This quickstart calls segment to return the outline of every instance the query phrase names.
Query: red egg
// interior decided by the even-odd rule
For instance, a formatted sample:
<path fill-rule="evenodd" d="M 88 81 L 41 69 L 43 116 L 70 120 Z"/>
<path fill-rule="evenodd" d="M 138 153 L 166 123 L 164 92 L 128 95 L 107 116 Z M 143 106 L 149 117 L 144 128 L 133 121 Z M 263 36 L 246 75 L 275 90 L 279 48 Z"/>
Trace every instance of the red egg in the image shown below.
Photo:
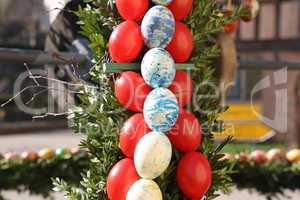
<path fill-rule="evenodd" d="M 172 83 L 169 87 L 169 88 L 176 96 L 180 107 L 183 107 L 190 102 L 193 94 L 193 84 L 192 80 L 190 76 L 187 72 L 178 70 L 177 69 L 175 77 Z"/>
<path fill-rule="evenodd" d="M 173 0 L 169 6 L 168 7 L 172 12 L 176 20 L 180 21 L 188 16 L 193 6 L 193 0 Z"/>
<path fill-rule="evenodd" d="M 134 162 L 130 159 L 126 158 L 118 162 L 111 170 L 108 176 L 107 181 L 107 193 L 110 200 L 126 200 L 126 195 L 130 188 L 139 178 L 134 166 Z"/>
<path fill-rule="evenodd" d="M 224 30 L 228 33 L 235 33 L 236 32 L 238 27 L 240 23 L 240 22 L 241 21 L 237 20 L 233 22 L 228 24 L 224 25 Z"/>
<path fill-rule="evenodd" d="M 249 155 L 247 153 L 243 152 L 240 153 L 235 156 L 236 159 L 240 161 L 245 162 L 249 160 Z"/>
<path fill-rule="evenodd" d="M 198 152 L 191 152 L 184 155 L 181 159 L 178 165 L 177 172 L 177 182 L 180 189 L 187 198 L 194 199 L 201 199 L 209 189 L 211 185 L 212 181 L 212 172 L 211 167 L 209 162 L 205 156 Z"/>
<path fill-rule="evenodd" d="M 144 135 L 151 131 L 146 124 L 144 118 L 143 114 L 139 113 L 130 117 L 125 123 L 120 134 L 120 148 L 125 156 L 130 157 L 128 158 L 133 158 L 135 149 L 137 144 Z"/>
<path fill-rule="evenodd" d="M 108 42 L 110 57 L 111 55 L 112 60 L 121 63 L 127 63 L 133 61 L 140 53 L 142 49 L 143 45 L 143 38 L 142 36 L 140 27 L 136 22 L 128 20 L 122 23 L 115 28 L 111 35 L 109 39 L 109 44 Z"/>
<path fill-rule="evenodd" d="M 183 109 L 181 109 L 176 123 L 175 125 L 170 131 L 167 135 L 169 138 L 171 142 L 175 147 L 178 150 L 182 152 L 188 152 L 195 151 L 199 146 L 201 142 L 202 135 L 201 132 L 201 128 L 197 118 L 190 112 Z"/>
<path fill-rule="evenodd" d="M 38 154 L 36 152 L 30 151 L 26 151 L 21 154 L 21 158 L 24 160 L 31 161 L 37 160 L 38 158 Z"/>
<path fill-rule="evenodd" d="M 125 72 L 122 72 L 115 82 L 115 95 L 120 103 L 126 108 L 134 112 L 141 112 L 143 111 L 143 107 L 146 96 L 150 93 L 151 89 L 145 82 L 141 75 L 135 72 L 129 71 Z"/>
<path fill-rule="evenodd" d="M 257 164 L 263 164 L 267 162 L 267 157 L 265 152 L 261 150 L 256 150 L 252 152 L 250 156 L 251 160 L 252 160 Z"/>
<path fill-rule="evenodd" d="M 194 45 L 194 42 L 192 33 L 190 29 L 184 24 L 180 22 L 176 22 L 174 35 L 171 41 L 167 47 L 167 49 L 172 56 L 175 61 L 175 62 L 180 63 L 186 62 L 190 57 L 192 53 Z"/>
<path fill-rule="evenodd" d="M 17 154 L 13 152 L 9 152 L 4 154 L 4 159 L 9 160 L 16 160 L 20 159 L 20 156 Z"/>
<path fill-rule="evenodd" d="M 118 11 L 122 17 L 126 20 L 134 20 L 138 21 L 138 20 L 142 19 L 146 12 L 149 6 L 149 1 L 147 0 L 116 0 L 116 4 Z"/>

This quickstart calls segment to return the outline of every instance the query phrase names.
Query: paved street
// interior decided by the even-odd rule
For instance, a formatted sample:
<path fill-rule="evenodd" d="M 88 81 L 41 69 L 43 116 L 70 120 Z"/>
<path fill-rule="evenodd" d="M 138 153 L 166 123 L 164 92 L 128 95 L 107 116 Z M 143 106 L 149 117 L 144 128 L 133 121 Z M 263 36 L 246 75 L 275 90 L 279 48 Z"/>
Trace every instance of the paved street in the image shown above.
<path fill-rule="evenodd" d="M 8 151 L 12 151 L 21 152 L 28 149 L 37 150 L 46 147 L 56 148 L 61 147 L 70 147 L 68 148 L 76 147 L 79 142 L 80 137 L 67 130 L 60 130 L 62 131 L 48 132 L 42 132 L 38 134 L 24 134 L 8 136 L 0 136 L 0 152 L 4 153 Z M 256 193 L 252 193 L 252 194 L 247 191 L 241 191 L 235 189 L 232 194 L 228 196 L 224 195 L 217 199 L 220 200 L 240 200 L 241 198 L 244 200 L 265 200 L 265 198 L 261 196 Z M 30 196 L 27 194 L 18 194 L 12 191 L 3 193 L 9 200 L 42 200 L 41 197 Z M 300 192 L 295 193 L 289 192 L 287 193 L 292 197 L 291 200 L 300 200 Z M 63 195 L 61 194 L 56 194 L 54 200 L 63 200 Z M 282 200 L 284 200 L 288 198 L 280 198 Z"/>

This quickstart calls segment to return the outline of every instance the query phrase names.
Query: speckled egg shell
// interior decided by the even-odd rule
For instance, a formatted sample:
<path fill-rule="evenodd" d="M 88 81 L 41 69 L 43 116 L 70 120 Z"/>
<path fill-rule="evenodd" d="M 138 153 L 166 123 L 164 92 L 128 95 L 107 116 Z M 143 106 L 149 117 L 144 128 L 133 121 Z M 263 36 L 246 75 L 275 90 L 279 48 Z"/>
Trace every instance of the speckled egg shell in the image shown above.
<path fill-rule="evenodd" d="M 163 199 L 161 190 L 160 189 L 158 185 L 153 181 L 151 180 L 141 179 L 137 181 L 130 187 L 130 188 L 127 194 L 126 199 L 127 200 L 161 200 Z"/>
<path fill-rule="evenodd" d="M 140 177 L 147 179 L 154 179 L 161 175 L 168 167 L 170 163 L 172 155 L 172 147 L 170 142 L 168 138 L 164 133 L 156 132 L 150 132 L 141 138 L 136 147 L 134 155 L 134 161 L 135 167 Z"/>
<path fill-rule="evenodd" d="M 151 48 L 159 47 L 164 48 L 170 43 L 173 37 L 175 30 L 175 21 L 174 17 L 172 13 L 167 7 L 161 6 L 154 6 L 147 12 L 142 21 L 141 28 L 142 33 L 145 42 L 148 47 Z"/>
<path fill-rule="evenodd" d="M 163 5 L 165 6 L 170 4 L 172 1 L 173 0 L 152 0 L 153 3 Z"/>
<path fill-rule="evenodd" d="M 170 54 L 165 50 L 161 48 L 153 48 L 146 53 L 142 61 L 141 66 L 141 72 L 144 79 L 147 84 L 154 88 L 163 87 L 168 87 L 173 81 L 175 77 L 176 71 L 174 61 Z"/>
<path fill-rule="evenodd" d="M 164 133 L 168 132 L 175 123 L 177 119 L 179 110 L 179 107 L 178 102 L 175 95 L 169 90 L 165 88 L 156 88 L 149 93 L 145 100 L 143 112 L 145 120 L 150 129 L 154 131 L 162 132 Z"/>

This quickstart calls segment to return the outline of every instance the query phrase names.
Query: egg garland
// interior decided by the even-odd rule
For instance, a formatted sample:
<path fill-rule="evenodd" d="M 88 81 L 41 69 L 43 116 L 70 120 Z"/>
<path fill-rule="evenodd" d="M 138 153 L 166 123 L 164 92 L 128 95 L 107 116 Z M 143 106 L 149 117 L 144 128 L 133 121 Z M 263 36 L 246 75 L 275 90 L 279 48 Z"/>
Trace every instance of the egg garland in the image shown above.
<path fill-rule="evenodd" d="M 170 86 L 173 81 L 175 77 L 176 72 L 175 65 L 174 61 L 170 54 L 165 50 L 161 48 L 153 48 L 146 53 L 142 61 L 141 66 L 141 72 L 144 79 L 147 84 L 154 88 L 162 87 L 166 87 Z"/>
<path fill-rule="evenodd" d="M 141 30 L 145 43 L 149 48 L 153 48 L 157 47 L 164 48 L 170 43 L 173 37 L 175 30 L 175 20 L 173 15 L 171 11 L 167 8 L 159 5 L 160 6 L 155 6 L 150 9 L 143 18 L 141 26 Z"/>
<path fill-rule="evenodd" d="M 155 131 L 161 132 L 165 133 L 170 130 L 172 126 L 174 126 L 178 116 L 179 111 L 179 107 L 177 99 L 175 95 L 169 90 L 165 88 L 157 88 L 153 90 L 152 90 L 146 98 L 144 105 L 144 109 L 143 112 L 145 120 L 149 128 Z"/>
<path fill-rule="evenodd" d="M 130 187 L 130 188 L 127 194 L 126 199 L 127 200 L 162 200 L 162 193 L 158 185 L 153 181 L 151 180 L 141 179 L 137 181 Z"/>
<path fill-rule="evenodd" d="M 170 142 L 166 135 L 162 133 L 158 132 L 151 132 L 142 137 L 142 138 L 137 145 L 135 151 L 134 157 L 134 161 L 135 167 L 140 177 L 147 179 L 154 179 L 161 175 L 168 167 L 171 160 L 172 154 L 172 147 Z"/>
<path fill-rule="evenodd" d="M 172 12 L 178 11 L 180 10 L 178 2 L 171 7 L 172 11 L 166 7 L 172 4 L 173 0 L 152 0 L 153 4 L 158 4 L 148 10 L 141 22 L 140 31 L 145 44 L 149 49 L 144 56 L 141 63 L 141 75 L 148 89 L 144 94 L 143 100 L 138 103 L 138 109 L 129 109 L 139 113 L 143 107 L 142 114 L 135 115 L 126 122 L 131 124 L 130 129 L 124 129 L 120 136 L 120 147 L 125 156 L 133 161 L 135 170 L 141 179 L 137 180 L 129 189 L 126 196 L 126 200 L 163 200 L 162 193 L 158 185 L 152 180 L 162 175 L 168 167 L 172 158 L 172 145 L 170 140 L 167 135 L 174 126 L 178 118 L 179 112 L 179 108 L 187 104 L 191 99 L 192 84 L 186 76 L 187 75 L 179 76 L 181 80 L 175 80 L 177 74 L 183 73 L 176 73 L 175 62 L 184 62 L 188 60 L 191 53 L 193 45 L 186 46 L 186 49 L 181 48 L 182 54 L 187 55 L 183 57 L 179 51 L 176 45 L 180 45 L 179 31 L 177 29 L 177 35 L 175 39 L 175 18 Z M 136 20 L 140 19 L 140 12 L 137 12 L 136 18 L 134 13 L 126 13 L 122 11 L 121 6 L 127 12 L 126 4 L 122 4 L 126 0 L 118 0 L 119 4 L 118 8 L 123 18 Z M 176 18 L 182 19 L 186 17 L 191 9 L 191 0 L 185 2 L 186 7 L 180 15 L 176 12 Z M 188 39 L 183 41 L 184 45 L 193 40 L 192 35 L 187 27 L 182 24 L 185 28 L 184 32 Z M 120 98 L 120 95 L 116 95 L 121 104 L 126 107 L 127 104 L 121 102 L 127 102 L 126 98 Z M 123 84 L 123 88 L 127 85 L 128 89 L 132 88 L 134 92 L 137 89 L 127 84 Z M 115 94 L 126 94 L 127 92 L 122 89 Z M 179 96 L 185 94 L 184 102 Z M 183 150 L 182 152 L 188 152 L 194 150 L 194 149 Z M 117 52 L 118 48 L 115 48 L 117 56 L 123 55 Z M 133 7 L 139 7 L 133 3 L 129 5 Z M 139 129 L 137 125 L 140 121 L 142 125 Z M 133 103 L 137 100 L 138 95 L 134 97 Z M 120 185 L 121 189 L 125 191 L 125 186 Z M 123 62 L 128 56 L 120 61 L 114 60 L 118 62 Z M 196 139 L 190 139 L 199 142 L 200 138 Z M 116 190 L 113 195 L 118 195 Z M 168 51 L 164 49 L 168 46 Z M 189 86 L 184 89 L 184 85 Z M 194 146 L 199 146 L 196 142 Z M 173 44 L 170 43 L 174 39 Z M 133 61 L 130 58 L 129 62 Z M 137 81 L 131 80 L 135 83 Z M 123 42 L 117 43 L 122 44 Z M 128 14 L 128 16 L 123 15 Z"/>

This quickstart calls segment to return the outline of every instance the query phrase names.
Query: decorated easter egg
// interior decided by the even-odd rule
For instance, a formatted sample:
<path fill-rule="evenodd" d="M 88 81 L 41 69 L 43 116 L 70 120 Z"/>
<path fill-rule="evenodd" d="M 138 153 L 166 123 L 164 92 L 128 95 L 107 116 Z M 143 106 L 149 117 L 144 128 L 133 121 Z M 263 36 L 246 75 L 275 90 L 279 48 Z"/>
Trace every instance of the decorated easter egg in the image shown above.
<path fill-rule="evenodd" d="M 181 108 L 178 118 L 174 127 L 172 127 L 172 128 L 168 134 L 168 136 L 171 142 L 176 148 L 178 150 L 185 153 L 193 151 L 195 151 L 198 147 L 200 145 L 202 136 L 201 131 L 201 127 L 197 119 L 192 112 L 187 111 Z"/>
<path fill-rule="evenodd" d="M 107 179 L 107 183 L 106 183 L 108 199 L 111 200 L 125 200 L 126 198 L 127 193 L 132 185 L 136 182 L 139 178 L 134 166 L 134 162 L 130 159 L 127 158 L 120 161 L 116 164 L 113 167 L 110 171 L 108 176 Z"/>
<path fill-rule="evenodd" d="M 132 116 L 125 122 L 119 137 L 119 146 L 122 151 L 124 155 L 130 158 L 133 158 L 135 149 L 137 144 L 142 137 L 146 134 L 151 131 L 147 126 L 145 122 L 144 117 L 142 113 L 137 113 Z"/>
<path fill-rule="evenodd" d="M 4 154 L 4 159 L 9 160 L 16 160 L 20 159 L 20 156 L 17 154 L 13 152 L 9 152 Z"/>
<path fill-rule="evenodd" d="M 71 149 L 67 148 L 59 148 L 55 150 L 55 155 L 59 158 L 65 157 L 66 156 L 70 156 L 72 154 Z"/>
<path fill-rule="evenodd" d="M 39 157 L 43 159 L 52 159 L 54 157 L 55 153 L 53 149 L 49 148 L 44 148 L 46 149 L 43 149 L 38 152 Z"/>
<path fill-rule="evenodd" d="M 175 123 L 177 119 L 179 111 L 179 107 L 177 99 L 175 95 L 169 90 L 165 88 L 157 88 L 153 90 L 152 90 L 146 98 L 144 105 L 144 107 L 143 112 L 146 123 L 150 129 L 160 132 L 164 132 L 164 133 L 170 130 L 171 128 Z"/>
<path fill-rule="evenodd" d="M 123 22 L 116 27 L 111 34 L 109 39 L 108 46 L 109 53 L 113 61 L 120 63 L 127 63 L 133 61 L 134 59 L 138 57 L 143 47 L 143 39 L 140 27 L 136 22 L 128 20 Z"/>
<path fill-rule="evenodd" d="M 173 1 L 171 0 L 152 0 L 153 3 L 163 5 L 165 6 L 171 3 Z"/>
<path fill-rule="evenodd" d="M 177 182 L 180 189 L 184 195 L 190 199 L 201 199 L 209 189 L 211 185 L 212 181 L 212 170 L 209 162 L 205 156 L 198 152 L 190 152 L 183 155 L 177 167 Z"/>
<path fill-rule="evenodd" d="M 126 108 L 134 112 L 142 112 L 143 108 L 144 100 L 145 102 L 146 97 L 151 90 L 151 86 L 150 88 L 148 84 L 147 85 L 143 78 L 140 74 L 132 71 L 125 71 L 120 74 L 117 78 L 114 85 L 115 95 L 119 102 Z"/>
<path fill-rule="evenodd" d="M 154 88 L 161 87 L 167 87 L 171 84 L 175 77 L 176 71 L 173 58 L 171 56 L 167 51 L 161 48 L 153 48 L 146 53 L 142 61 L 141 68 L 141 72 L 144 79 L 147 84 Z"/>
<path fill-rule="evenodd" d="M 38 154 L 36 152 L 32 151 L 26 151 L 22 153 L 21 156 L 22 159 L 28 161 L 33 161 L 38 159 Z"/>
<path fill-rule="evenodd" d="M 128 0 L 116 0 L 116 6 L 118 11 L 123 18 L 127 20 L 134 20 L 138 21 L 138 20 L 142 19 L 147 10 L 148 10 L 149 2 L 148 0 L 134 0 L 136 1 Z"/>
<path fill-rule="evenodd" d="M 167 88 L 174 93 L 178 100 L 179 106 L 182 107 L 183 107 L 191 101 L 193 93 L 193 82 L 191 77 L 190 74 L 185 71 L 177 70 L 176 73 L 173 83 Z"/>
<path fill-rule="evenodd" d="M 164 48 L 169 44 L 173 37 L 175 30 L 175 20 L 173 15 L 171 11 L 167 8 L 163 6 L 154 6 L 147 12 L 143 19 L 141 26 L 142 33 L 144 40 L 146 44 L 149 48 L 159 47 Z"/>
<path fill-rule="evenodd" d="M 126 199 L 127 200 L 142 200 L 140 199 L 147 200 L 162 200 L 162 193 L 158 185 L 153 181 L 151 180 L 141 179 L 137 181 L 130 187 L 130 188 L 127 194 Z"/>
<path fill-rule="evenodd" d="M 176 63 L 183 63 L 189 60 L 193 50 L 194 44 L 193 36 L 191 30 L 184 24 L 180 22 L 176 22 L 175 31 L 173 38 L 167 47 L 167 49 L 172 56 Z"/>
<path fill-rule="evenodd" d="M 173 0 L 171 4 L 168 7 L 172 12 L 177 22 L 187 17 L 192 9 L 193 5 L 193 0 Z"/>
<path fill-rule="evenodd" d="M 300 162 L 300 149 L 294 149 L 290 150 L 288 153 L 287 151 L 286 157 L 288 161 L 293 163 Z"/>
<path fill-rule="evenodd" d="M 172 154 L 172 147 L 170 142 L 168 138 L 165 134 L 158 132 L 151 132 L 142 137 L 142 138 L 137 145 L 135 150 L 134 157 L 134 161 L 135 167 L 140 177 L 147 179 L 154 179 L 161 175 L 168 167 L 171 160 Z"/>

